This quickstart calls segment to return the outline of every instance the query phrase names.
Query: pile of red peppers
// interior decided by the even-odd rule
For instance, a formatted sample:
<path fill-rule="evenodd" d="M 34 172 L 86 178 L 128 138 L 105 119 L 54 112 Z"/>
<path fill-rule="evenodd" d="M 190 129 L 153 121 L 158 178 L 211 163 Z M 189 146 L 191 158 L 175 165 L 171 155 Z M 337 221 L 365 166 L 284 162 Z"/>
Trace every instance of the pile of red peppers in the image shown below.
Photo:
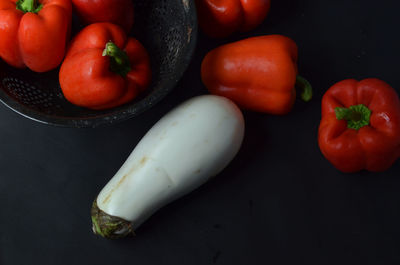
<path fill-rule="evenodd" d="M 102 1 L 78 0 L 49 0 L 0 0 L 0 57 L 9 64 L 18 68 L 26 67 L 36 72 L 45 72 L 56 68 L 61 64 L 59 76 L 62 90 L 66 99 L 76 105 L 97 110 L 111 108 L 130 102 L 149 86 L 151 77 L 149 57 L 145 48 L 135 39 L 127 36 L 133 25 L 134 13 L 132 0 L 106 0 Z M 371 171 L 385 171 L 400 157 L 400 102 L 396 91 L 386 83 L 377 79 L 366 79 L 361 81 L 347 80 L 337 83 L 326 92 L 322 100 L 322 117 L 319 129 L 318 142 L 323 155 L 339 170 L 344 172 Z M 310 83 L 298 74 L 298 48 L 295 42 L 287 37 L 279 35 L 270 35 L 249 38 L 221 46 L 209 52 L 201 64 L 201 78 L 210 93 L 229 98 L 244 109 L 283 116 L 293 109 L 298 88 L 303 101 L 312 100 L 312 89 Z M 200 28 L 210 38 L 225 38 L 237 32 L 245 32 L 254 29 L 264 21 L 271 7 L 271 0 L 196 0 Z M 70 41 L 72 6 L 82 20 L 88 25 Z"/>
<path fill-rule="evenodd" d="M 61 65 L 59 80 L 65 98 L 72 103 L 79 106 L 97 110 L 115 107 L 131 101 L 149 86 L 151 77 L 150 61 L 147 51 L 137 40 L 126 35 L 133 26 L 134 16 L 133 2 L 129 0 L 106 0 L 102 1 L 72 0 L 0 0 L 0 57 L 9 64 L 17 68 L 26 68 L 39 73 L 52 70 Z M 84 23 L 89 25 L 80 32 L 70 41 L 73 8 Z"/>

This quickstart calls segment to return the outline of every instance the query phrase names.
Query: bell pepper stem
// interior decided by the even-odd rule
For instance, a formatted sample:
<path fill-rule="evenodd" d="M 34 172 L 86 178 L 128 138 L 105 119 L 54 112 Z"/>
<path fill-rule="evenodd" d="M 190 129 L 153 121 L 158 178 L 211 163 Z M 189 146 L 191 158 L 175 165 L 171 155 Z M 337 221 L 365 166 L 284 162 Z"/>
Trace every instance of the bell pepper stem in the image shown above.
<path fill-rule="evenodd" d="M 304 78 L 299 75 L 296 78 L 296 87 L 300 88 L 302 90 L 301 93 L 301 97 L 303 101 L 308 102 L 312 99 L 313 95 L 313 92 L 311 84 Z"/>
<path fill-rule="evenodd" d="M 37 13 L 43 8 L 43 4 L 39 4 L 37 0 L 18 0 L 16 3 L 16 9 L 17 9 L 25 13 L 29 13 L 27 12 L 33 13 Z"/>
<path fill-rule="evenodd" d="M 339 107 L 335 108 L 335 112 L 337 120 L 346 120 L 347 122 L 347 127 L 350 129 L 358 130 L 365 126 L 367 126 L 370 124 L 370 120 L 372 112 L 369 108 L 362 104 L 358 105 L 354 105 L 349 107 L 350 108 Z"/>
<path fill-rule="evenodd" d="M 111 71 L 120 75 L 124 77 L 131 71 L 131 67 L 130 60 L 126 52 L 120 49 L 117 45 L 110 41 L 106 44 L 106 46 L 103 52 L 103 56 L 107 56 L 110 57 L 110 69 Z"/>

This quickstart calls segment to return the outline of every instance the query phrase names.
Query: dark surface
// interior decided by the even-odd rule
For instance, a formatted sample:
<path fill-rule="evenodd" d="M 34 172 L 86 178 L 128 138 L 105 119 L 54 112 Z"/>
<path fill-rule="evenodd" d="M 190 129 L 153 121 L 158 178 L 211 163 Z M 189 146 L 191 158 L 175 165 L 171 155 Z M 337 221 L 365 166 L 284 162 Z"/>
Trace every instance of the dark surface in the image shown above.
<path fill-rule="evenodd" d="M 135 0 L 135 10 L 141 10 L 135 13 L 135 25 L 133 31 L 128 34 L 139 40 L 145 47 L 149 53 L 152 75 L 152 82 L 147 89 L 131 102 L 115 108 L 99 111 L 95 111 L 78 107 L 68 102 L 63 96 L 59 82 L 59 68 L 46 73 L 35 73 L 27 69 L 16 69 L 0 61 L 0 101 L 15 111 L 34 120 L 47 124 L 77 128 L 94 128 L 117 123 L 136 116 L 153 107 L 171 91 L 180 79 L 190 63 L 197 42 L 197 17 L 194 3 L 186 0 Z M 84 27 L 74 13 L 72 25 L 72 35 L 76 34 Z"/>
<path fill-rule="evenodd" d="M 270 15 L 262 26 L 249 34 L 237 35 L 228 40 L 213 41 L 200 34 L 195 58 L 184 77 L 174 91 L 153 109 L 138 117 L 113 127 L 97 129 L 67 129 L 45 126 L 23 118 L 0 105 L 0 210 L 0 265 L 27 264 L 94 264 L 98 265 L 121 264 L 155 265 L 210 264 L 316 264 L 400 264 L 400 160 L 386 173 L 342 174 L 334 169 L 322 156 L 317 145 L 317 129 L 320 117 L 320 103 L 323 93 L 335 82 L 351 77 L 357 78 L 378 77 L 388 82 L 400 92 L 399 62 L 400 54 L 400 35 L 396 32 L 400 21 L 398 1 L 346 0 L 311 0 L 305 1 L 275 0 Z M 123 163 L 140 139 L 153 124 L 177 104 L 193 96 L 207 93 L 200 81 L 199 71 L 201 60 L 208 50 L 222 43 L 249 36 L 278 33 L 292 37 L 299 45 L 300 56 L 299 68 L 302 75 L 308 78 L 315 88 L 315 99 L 308 104 L 297 101 L 293 112 L 289 116 L 279 117 L 254 113 L 245 113 L 247 128 L 246 137 L 240 154 L 226 170 L 215 179 L 193 193 L 161 210 L 139 229 L 136 238 L 118 241 L 110 241 L 98 238 L 91 233 L 90 208 L 94 197 Z"/>

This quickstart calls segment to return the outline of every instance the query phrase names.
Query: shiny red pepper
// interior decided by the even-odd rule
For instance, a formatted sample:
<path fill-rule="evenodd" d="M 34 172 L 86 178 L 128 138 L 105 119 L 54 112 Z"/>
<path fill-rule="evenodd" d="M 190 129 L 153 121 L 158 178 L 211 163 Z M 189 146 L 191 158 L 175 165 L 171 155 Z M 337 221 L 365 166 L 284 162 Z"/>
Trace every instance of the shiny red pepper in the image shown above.
<path fill-rule="evenodd" d="M 278 35 L 269 35 L 250 38 L 221 46 L 209 52 L 204 59 L 202 64 L 201 71 L 202 80 L 209 91 L 213 94 L 226 97 L 238 104 L 242 108 L 260 112 L 281 115 L 286 114 L 291 111 L 295 101 L 296 95 L 295 85 L 300 86 L 303 90 L 301 96 L 306 102 L 312 99 L 312 90 L 311 86 L 305 79 L 298 76 L 297 61 L 298 52 L 296 43 L 292 40 L 284 36 Z"/>
<path fill-rule="evenodd" d="M 269 11 L 270 7 L 270 0 L 196 0 L 196 5 L 198 12 L 199 23 L 204 33 L 213 38 L 221 38 L 226 37 L 237 31 L 245 32 L 253 29 L 263 22 Z"/>
<path fill-rule="evenodd" d="M 66 99 L 76 105 L 96 110 L 112 108 L 126 103 L 132 100 L 149 86 L 151 79 L 151 75 L 150 62 L 148 54 L 144 47 L 135 38 L 128 38 L 124 32 L 119 26 L 109 23 L 96 23 L 85 28 L 72 40 L 65 59 L 61 67 L 59 77 L 61 87 Z"/>
<path fill-rule="evenodd" d="M 36 72 L 45 72 L 55 68 L 61 63 L 64 56 L 71 26 L 72 7 L 71 0 L 0 0 L 0 56 L 4 61 L 13 66 L 19 68 L 23 68 L 27 67 Z"/>
<path fill-rule="evenodd" d="M 383 171 L 389 168 L 400 156 L 400 100 L 395 90 L 386 83 L 377 79 L 366 79 L 359 82 L 355 80 L 347 80 L 337 83 L 328 90 L 324 96 L 322 102 L 322 118 L 319 129 L 319 145 L 322 152 L 327 159 L 338 169 L 344 172 L 356 172 L 365 169 L 369 171 Z"/>

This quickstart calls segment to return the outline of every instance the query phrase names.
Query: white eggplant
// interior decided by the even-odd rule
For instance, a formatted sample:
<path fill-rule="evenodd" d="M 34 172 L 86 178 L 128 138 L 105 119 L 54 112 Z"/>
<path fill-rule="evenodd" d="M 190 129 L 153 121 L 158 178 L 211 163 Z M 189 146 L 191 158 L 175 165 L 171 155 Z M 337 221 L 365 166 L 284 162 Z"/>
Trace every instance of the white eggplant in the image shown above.
<path fill-rule="evenodd" d="M 239 150 L 244 136 L 244 121 L 242 113 L 232 101 L 222 97 L 208 95 L 194 98 L 185 102 L 163 117 L 143 138 L 117 173 L 103 189 L 98 196 L 93 205 L 92 210 L 93 231 L 97 234 L 109 238 L 119 238 L 132 234 L 135 229 L 160 208 L 178 198 L 194 190 L 224 169 L 235 156 Z"/>

